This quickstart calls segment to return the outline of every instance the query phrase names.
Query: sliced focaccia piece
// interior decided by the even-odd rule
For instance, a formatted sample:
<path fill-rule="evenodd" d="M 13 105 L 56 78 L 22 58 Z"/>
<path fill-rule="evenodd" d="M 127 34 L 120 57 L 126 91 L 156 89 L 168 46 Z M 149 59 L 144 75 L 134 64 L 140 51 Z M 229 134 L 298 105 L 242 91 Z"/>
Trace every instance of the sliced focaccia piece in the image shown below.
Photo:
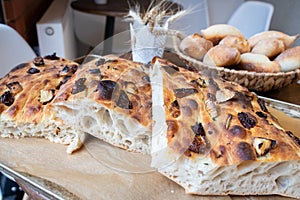
<path fill-rule="evenodd" d="M 80 147 L 84 134 L 75 130 L 70 126 L 55 118 L 55 114 L 52 109 L 51 104 L 52 101 L 59 89 L 73 74 L 78 69 L 78 64 L 62 58 L 59 58 L 54 54 L 43 57 L 36 57 L 33 61 L 19 65 L 14 68 L 4 77 L 0 81 L 0 133 L 2 137 L 18 138 L 23 137 L 44 137 L 55 143 L 60 143 L 69 145 L 67 151 L 69 154 Z"/>
<path fill-rule="evenodd" d="M 57 112 L 57 116 L 70 124 L 77 129 L 84 131 L 113 145 L 124 148 L 131 151 L 149 153 L 151 126 L 151 89 L 150 80 L 148 74 L 148 66 L 138 63 L 112 56 L 94 58 L 88 57 L 90 61 L 80 66 L 75 74 L 60 90 L 54 100 L 54 108 Z"/>
<path fill-rule="evenodd" d="M 300 140 L 292 133 L 281 128 L 276 119 L 269 113 L 262 100 L 246 89 L 234 83 L 221 80 L 203 72 L 197 73 L 188 71 L 164 60 L 156 58 L 150 70 L 150 75 L 153 94 L 153 131 L 152 144 L 153 166 L 158 168 L 161 173 L 184 187 L 187 193 L 206 195 L 225 195 L 229 194 L 244 195 L 261 195 L 276 194 L 293 197 L 300 198 L 300 193 L 299 189 L 300 183 Z"/>

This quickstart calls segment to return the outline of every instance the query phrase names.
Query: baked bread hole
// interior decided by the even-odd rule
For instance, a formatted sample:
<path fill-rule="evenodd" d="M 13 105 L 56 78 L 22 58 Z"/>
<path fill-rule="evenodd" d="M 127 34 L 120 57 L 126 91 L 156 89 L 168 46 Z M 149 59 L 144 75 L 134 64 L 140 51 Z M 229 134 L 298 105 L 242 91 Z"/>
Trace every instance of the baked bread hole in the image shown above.
<path fill-rule="evenodd" d="M 150 143 L 149 136 L 147 135 L 139 135 L 138 137 L 138 141 L 140 141 L 144 144 L 146 145 L 150 145 Z"/>
<path fill-rule="evenodd" d="M 125 144 L 129 146 L 133 145 L 131 144 L 133 143 L 129 140 L 125 140 Z"/>
<path fill-rule="evenodd" d="M 66 115 L 64 116 L 77 116 L 79 111 L 75 109 L 70 108 L 66 106 L 61 105 L 60 108 L 62 111 L 63 109 L 63 113 Z"/>
<path fill-rule="evenodd" d="M 97 113 L 97 114 L 102 120 L 99 121 L 104 122 L 105 122 L 106 126 L 110 127 L 111 125 L 112 127 L 113 121 L 108 110 L 103 108 L 101 109 L 99 109 Z"/>
<path fill-rule="evenodd" d="M 116 121 L 116 126 L 118 130 L 122 130 L 122 133 L 126 135 L 130 134 L 129 133 L 129 132 L 125 124 L 124 125 L 124 121 L 119 119 L 119 120 Z M 126 144 L 127 144 L 127 143 L 125 140 Z"/>
<path fill-rule="evenodd" d="M 279 176 L 279 177 L 275 179 L 276 186 L 281 189 L 286 189 L 289 185 L 290 187 L 290 180 L 288 176 Z"/>
<path fill-rule="evenodd" d="M 84 116 L 82 119 L 81 123 L 82 123 L 83 128 L 88 129 L 89 129 L 96 125 L 97 123 L 97 122 L 93 117 L 89 116 Z"/>

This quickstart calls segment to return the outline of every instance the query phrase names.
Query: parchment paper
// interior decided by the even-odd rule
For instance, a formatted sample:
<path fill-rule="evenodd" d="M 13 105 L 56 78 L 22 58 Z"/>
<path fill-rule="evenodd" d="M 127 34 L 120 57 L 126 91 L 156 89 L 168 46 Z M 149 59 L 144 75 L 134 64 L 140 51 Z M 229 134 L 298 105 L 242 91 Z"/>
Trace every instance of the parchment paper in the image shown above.
<path fill-rule="evenodd" d="M 54 144 L 44 139 L 31 138 L 19 139 L 14 139 L 0 138 L 0 162 L 19 172 L 24 172 L 45 179 L 61 186 L 81 199 L 153 199 L 157 200 L 162 199 L 178 200 L 201 199 L 207 200 L 216 199 L 216 196 L 198 196 L 186 194 L 182 188 L 165 177 L 154 171 L 137 173 L 121 172 L 106 166 L 90 154 L 89 149 L 85 146 L 80 150 L 69 156 L 65 151 L 66 147 L 60 144 Z M 269 109 L 279 120 L 282 126 L 288 130 L 292 131 L 295 135 L 300 136 L 299 131 L 300 120 L 292 118 L 279 111 L 269 108 Z M 218 199 L 257 199 L 261 200 L 274 199 L 290 199 L 279 196 L 262 196 L 258 197 L 250 196 L 219 196 Z M 106 152 L 103 156 L 104 160 L 109 160 L 114 157 L 114 152 Z M 94 138 L 89 138 L 86 142 L 93 142 L 98 140 Z M 99 141 L 100 145 L 104 144 Z"/>

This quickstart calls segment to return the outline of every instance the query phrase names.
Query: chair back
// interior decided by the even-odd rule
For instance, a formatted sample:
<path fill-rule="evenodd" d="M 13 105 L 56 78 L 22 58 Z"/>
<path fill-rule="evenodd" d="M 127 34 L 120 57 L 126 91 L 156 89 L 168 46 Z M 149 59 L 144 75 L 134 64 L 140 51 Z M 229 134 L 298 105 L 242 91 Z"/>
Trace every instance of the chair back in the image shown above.
<path fill-rule="evenodd" d="M 269 3 L 257 1 L 247 1 L 243 3 L 242 3 L 232 15 L 228 21 L 228 24 L 233 26 L 237 28 L 244 34 L 245 38 L 248 38 L 252 36 L 257 33 L 269 30 L 270 25 L 274 9 L 273 5 Z"/>
<path fill-rule="evenodd" d="M 35 53 L 26 41 L 20 36 L 18 32 L 9 26 L 4 24 L 0 24 L 0 77 L 2 77 L 10 71 L 11 69 L 19 64 L 26 62 L 33 59 L 36 55 Z"/>

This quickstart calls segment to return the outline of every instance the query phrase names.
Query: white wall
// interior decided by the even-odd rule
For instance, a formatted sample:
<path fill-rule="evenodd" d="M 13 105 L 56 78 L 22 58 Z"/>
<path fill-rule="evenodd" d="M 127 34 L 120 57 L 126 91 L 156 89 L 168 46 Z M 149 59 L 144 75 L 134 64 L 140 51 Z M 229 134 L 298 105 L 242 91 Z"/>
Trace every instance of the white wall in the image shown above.
<path fill-rule="evenodd" d="M 210 25 L 222 23 L 226 23 L 232 14 L 240 4 L 244 2 L 244 0 L 207 0 L 208 7 L 209 19 Z"/>
<path fill-rule="evenodd" d="M 189 34 L 196 33 L 198 32 L 202 29 L 206 28 L 209 24 L 208 3 L 206 3 L 210 0 L 173 0 L 173 2 L 175 2 L 183 6 L 183 8 L 187 10 L 187 15 L 179 19 L 169 26 L 171 30 L 172 29 L 178 30 L 188 35 Z"/>
<path fill-rule="evenodd" d="M 268 2 L 274 5 L 274 12 L 270 27 L 270 29 L 275 30 L 281 31 L 291 35 L 299 34 L 300 32 L 300 0 L 265 0 L 263 1 Z M 300 45 L 300 38 L 298 38 L 295 43 L 294 45 Z"/>

